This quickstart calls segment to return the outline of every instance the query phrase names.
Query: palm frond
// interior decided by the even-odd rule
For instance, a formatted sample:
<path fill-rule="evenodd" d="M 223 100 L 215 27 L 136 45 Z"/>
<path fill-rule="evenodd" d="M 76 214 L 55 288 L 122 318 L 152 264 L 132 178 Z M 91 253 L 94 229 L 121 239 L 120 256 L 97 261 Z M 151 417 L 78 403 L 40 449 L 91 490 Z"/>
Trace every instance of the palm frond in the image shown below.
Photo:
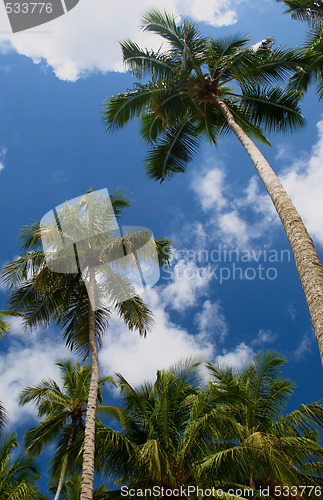
<path fill-rule="evenodd" d="M 191 160 L 197 149 L 197 140 L 196 142 L 197 131 L 196 127 L 190 122 L 188 118 L 174 126 L 167 128 L 163 136 L 149 152 L 145 161 L 145 171 L 150 178 L 163 182 L 174 175 L 175 173 L 184 172 L 187 164 Z"/>
<path fill-rule="evenodd" d="M 241 102 L 242 109 L 247 112 L 254 123 L 268 131 L 281 131 L 285 132 L 303 127 L 306 121 L 301 113 L 299 104 L 300 94 L 282 89 L 277 87 L 271 88 L 256 86 L 249 86 L 245 85 L 243 91 Z"/>

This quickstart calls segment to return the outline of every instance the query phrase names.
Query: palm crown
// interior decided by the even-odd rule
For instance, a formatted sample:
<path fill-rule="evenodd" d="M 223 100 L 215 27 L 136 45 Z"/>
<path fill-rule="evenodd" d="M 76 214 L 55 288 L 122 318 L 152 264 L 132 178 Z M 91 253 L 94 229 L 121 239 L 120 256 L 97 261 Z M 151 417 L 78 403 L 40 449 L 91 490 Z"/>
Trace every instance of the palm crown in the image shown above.
<path fill-rule="evenodd" d="M 62 472 L 62 454 L 65 461 L 64 469 L 68 469 L 68 464 L 70 468 L 75 458 L 71 456 L 70 449 L 74 441 L 83 437 L 86 408 L 89 390 L 91 371 L 90 365 L 81 366 L 79 362 L 73 364 L 69 361 L 55 363 L 60 368 L 62 379 L 62 388 L 52 379 L 41 381 L 39 385 L 32 387 L 27 387 L 21 392 L 20 401 L 22 405 L 32 402 L 38 405 L 38 416 L 44 418 L 37 426 L 29 430 L 25 436 L 26 452 L 37 455 L 42 453 L 43 449 L 54 441 L 57 448 L 57 452 L 52 460 L 52 478 L 59 477 Z M 102 392 L 103 385 L 107 382 L 113 382 L 109 376 L 99 379 L 98 395 L 97 396 L 99 413 L 104 411 Z M 67 470 L 63 470 L 64 477 Z"/>
<path fill-rule="evenodd" d="M 305 123 L 298 105 L 300 95 L 293 91 L 287 91 L 273 85 L 275 81 L 287 75 L 295 66 L 298 59 L 298 52 L 274 48 L 271 39 L 266 39 L 254 45 L 248 45 L 249 39 L 239 37 L 217 40 L 202 37 L 194 24 L 185 20 L 178 26 L 173 16 L 166 13 L 154 11 L 143 18 L 143 29 L 160 35 L 166 43 L 166 51 L 143 50 L 133 41 L 128 40 L 121 43 L 124 62 L 137 79 L 150 75 L 150 80 L 143 84 L 137 83 L 132 90 L 112 97 L 105 104 L 105 119 L 109 130 L 115 130 L 121 127 L 131 118 L 140 117 L 142 137 L 153 144 L 146 161 L 146 171 L 151 178 L 162 181 L 178 172 L 182 172 L 198 146 L 197 138 L 203 134 L 213 143 L 217 142 L 219 136 L 228 132 L 229 127 L 216 102 L 216 96 L 223 100 L 239 125 L 248 133 L 268 144 L 261 130 L 286 130 L 301 126 Z"/>

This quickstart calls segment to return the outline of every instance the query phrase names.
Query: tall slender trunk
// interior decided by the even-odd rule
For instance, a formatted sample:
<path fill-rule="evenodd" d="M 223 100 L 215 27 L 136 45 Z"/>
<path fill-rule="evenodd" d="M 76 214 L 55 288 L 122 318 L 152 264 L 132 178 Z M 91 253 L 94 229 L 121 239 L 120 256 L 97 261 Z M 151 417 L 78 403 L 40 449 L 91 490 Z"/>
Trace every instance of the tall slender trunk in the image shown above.
<path fill-rule="evenodd" d="M 94 297 L 95 291 L 95 273 L 94 269 L 90 269 L 89 286 L 88 292 L 89 298 L 88 306 L 89 310 L 89 344 L 91 356 L 91 378 L 87 406 L 85 427 L 82 475 L 81 491 L 80 500 L 93 500 L 94 469 L 95 437 L 95 423 L 99 375 L 98 351 L 95 333 L 95 312 L 92 307 L 90 299 Z"/>
<path fill-rule="evenodd" d="M 310 314 L 317 341 L 319 346 L 322 364 L 323 364 L 323 269 L 312 241 L 303 223 L 301 218 L 274 172 L 262 154 L 244 131 L 236 122 L 233 115 L 224 102 L 218 96 L 214 95 L 213 100 L 224 116 L 229 126 L 245 149 L 252 161 L 271 198 L 277 212 L 282 222 L 294 256 L 296 266 L 303 289 Z"/>
<path fill-rule="evenodd" d="M 66 455 L 63 461 L 60 477 L 56 492 L 54 499 L 55 500 L 59 500 L 59 498 L 62 488 L 66 474 L 68 459 L 68 455 Z M 67 450 L 72 443 L 74 435 L 74 432 L 76 424 L 76 420 L 72 418 L 72 421 L 67 446 Z"/>

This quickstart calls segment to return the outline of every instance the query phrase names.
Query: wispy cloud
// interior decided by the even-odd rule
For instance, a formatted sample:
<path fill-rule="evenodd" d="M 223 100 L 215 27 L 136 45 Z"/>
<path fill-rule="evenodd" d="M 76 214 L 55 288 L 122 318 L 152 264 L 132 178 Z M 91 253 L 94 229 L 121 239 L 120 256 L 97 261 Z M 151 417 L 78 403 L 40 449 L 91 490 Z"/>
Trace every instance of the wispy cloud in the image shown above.
<path fill-rule="evenodd" d="M 260 182 L 254 175 L 247 184 L 239 197 L 234 194 L 226 177 L 223 165 L 217 161 L 217 157 L 214 153 L 212 163 L 218 164 L 210 170 L 204 169 L 192 173 L 191 189 L 195 192 L 196 201 L 210 218 L 204 225 L 203 230 L 209 236 L 209 240 L 220 241 L 236 248 L 245 249 L 252 246 L 254 248 L 264 237 L 272 234 L 273 227 L 279 226 L 279 219 L 268 195 L 259 189 Z M 210 164 L 209 157 L 204 163 Z M 195 221 L 191 224 L 196 226 Z"/>
<path fill-rule="evenodd" d="M 305 333 L 301 341 L 296 349 L 293 354 L 294 358 L 299 361 L 300 360 L 305 358 L 306 353 L 311 352 L 314 341 L 314 336 L 308 333 Z"/>
<path fill-rule="evenodd" d="M 232 351 L 219 355 L 215 359 L 215 363 L 221 366 L 227 366 L 232 368 L 236 370 L 241 370 L 245 368 L 252 359 L 255 353 L 251 347 L 242 342 Z"/>
<path fill-rule="evenodd" d="M 301 216 L 312 237 L 321 245 L 323 245 L 323 199 L 322 195 L 323 189 L 323 120 L 317 123 L 318 135 L 318 140 L 313 147 L 310 155 L 306 155 L 302 152 L 298 152 L 302 159 L 289 158 L 289 165 L 280 178 Z"/>
<path fill-rule="evenodd" d="M 3 147 L 0 147 L 0 173 L 5 167 L 5 166 L 4 162 L 7 151 L 8 151 L 7 148 Z"/>

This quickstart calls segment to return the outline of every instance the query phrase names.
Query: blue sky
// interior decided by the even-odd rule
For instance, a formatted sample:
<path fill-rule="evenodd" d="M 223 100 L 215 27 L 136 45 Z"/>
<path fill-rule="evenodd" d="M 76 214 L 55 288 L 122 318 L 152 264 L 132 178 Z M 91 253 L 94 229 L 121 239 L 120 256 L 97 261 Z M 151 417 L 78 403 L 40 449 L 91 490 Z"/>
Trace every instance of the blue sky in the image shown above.
<path fill-rule="evenodd" d="M 162 185 L 148 180 L 144 175 L 142 167 L 145 150 L 135 123 L 112 135 L 106 133 L 102 117 L 102 100 L 133 85 L 134 79 L 123 71 L 118 40 L 129 36 L 145 46 L 159 46 L 155 39 L 138 31 L 140 15 L 151 7 L 165 7 L 178 14 L 189 15 L 200 23 L 201 32 L 217 37 L 249 33 L 254 43 L 270 35 L 277 43 L 291 45 L 305 41 L 306 26 L 291 20 L 274 0 L 256 1 L 196 0 L 139 1 L 128 8 L 108 0 L 80 0 L 78 6 L 61 18 L 40 27 L 13 36 L 2 3 L 0 8 L 0 212 L 2 216 L 1 267 L 20 253 L 17 237 L 20 226 L 40 218 L 54 207 L 85 192 L 92 186 L 97 189 L 107 188 L 111 194 L 118 185 L 128 190 L 134 205 L 125 215 L 123 224 L 148 226 L 157 238 L 171 238 L 176 251 L 170 269 L 164 273 L 158 285 L 146 294 L 145 298 L 154 312 L 155 326 L 146 340 L 128 332 L 116 317 L 112 319 L 100 355 L 102 376 L 119 371 L 135 384 L 152 377 L 157 370 L 189 355 L 226 363 L 238 368 L 244 367 L 257 351 L 267 348 L 275 349 L 288 359 L 283 373 L 295 380 L 298 387 L 289 407 L 321 399 L 322 370 L 318 350 L 302 290 L 288 244 L 279 221 L 248 157 L 234 137 L 228 136 L 215 148 L 203 143 L 187 172 Z M 260 146 L 288 191 L 307 226 L 322 260 L 323 256 L 323 127 L 322 108 L 312 89 L 305 98 L 302 108 L 308 123 L 306 128 L 292 135 L 270 137 L 273 149 Z M 54 362 L 70 355 L 55 328 L 29 333 L 23 332 L 19 320 L 12 321 L 12 332 L 0 344 L 1 399 L 9 411 L 10 425 L 20 433 L 35 422 L 35 408 L 17 407 L 18 392 L 26 385 L 32 385 L 47 377 L 59 377 Z M 0 306 L 5 307 L 7 291 L 0 284 Z M 237 270 L 234 280 L 234 266 L 242 268 L 243 280 Z M 230 262 L 228 256 L 229 249 L 235 251 Z"/>

